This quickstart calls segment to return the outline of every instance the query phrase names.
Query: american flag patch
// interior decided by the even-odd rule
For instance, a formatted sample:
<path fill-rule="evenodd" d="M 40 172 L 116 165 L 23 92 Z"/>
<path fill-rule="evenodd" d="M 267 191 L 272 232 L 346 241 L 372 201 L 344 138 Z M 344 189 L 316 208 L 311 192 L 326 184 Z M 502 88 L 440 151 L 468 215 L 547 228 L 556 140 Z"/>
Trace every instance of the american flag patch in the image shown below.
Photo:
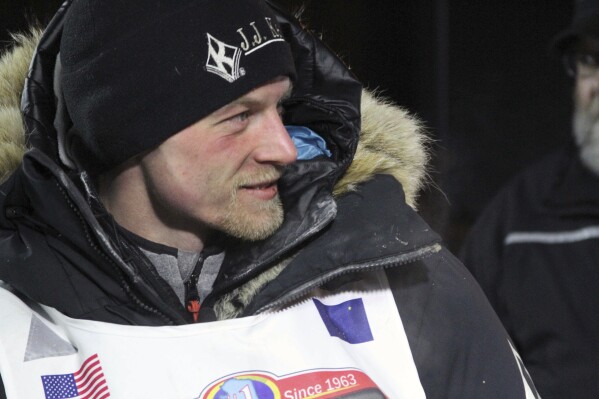
<path fill-rule="evenodd" d="M 80 369 L 74 373 L 54 375 L 45 375 L 41 376 L 43 386 L 46 399 L 65 399 L 69 398 L 90 399 L 102 399 L 110 397 L 110 395 L 98 355 L 94 355 L 85 360 Z"/>

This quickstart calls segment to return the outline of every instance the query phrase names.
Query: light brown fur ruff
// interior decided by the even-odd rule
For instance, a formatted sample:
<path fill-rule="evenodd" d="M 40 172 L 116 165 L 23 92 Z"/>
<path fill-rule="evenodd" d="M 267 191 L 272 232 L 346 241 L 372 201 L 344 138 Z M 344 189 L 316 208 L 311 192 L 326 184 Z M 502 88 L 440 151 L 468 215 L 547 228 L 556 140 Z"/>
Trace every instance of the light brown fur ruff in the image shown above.
<path fill-rule="evenodd" d="M 355 189 L 357 185 L 368 180 L 377 174 L 389 174 L 395 177 L 403 186 L 408 204 L 415 208 L 417 196 L 420 189 L 427 181 L 426 165 L 429 159 L 427 148 L 429 141 L 419 121 L 399 107 L 365 89 L 362 96 L 361 115 L 362 128 L 359 144 L 353 162 L 335 187 L 334 196 L 340 196 Z M 28 35 L 15 35 L 15 46 L 0 58 L 0 183 L 17 168 L 26 149 L 25 131 L 19 107 L 23 85 L 34 50 L 40 36 L 40 31 L 34 30 Z M 292 259 L 289 258 L 220 299 L 214 308 L 219 319 L 227 319 L 237 316 L 263 286 L 274 279 Z"/>
<path fill-rule="evenodd" d="M 17 168 L 26 149 L 25 131 L 20 110 L 20 99 L 24 83 L 35 47 L 41 34 L 40 30 L 35 29 L 26 35 L 13 35 L 14 46 L 0 57 L 0 182 L 4 181 L 12 171 Z"/>
<path fill-rule="evenodd" d="M 359 184 L 368 180 L 377 174 L 389 174 L 393 176 L 401 183 L 406 194 L 406 202 L 415 209 L 418 192 L 426 182 L 428 178 L 426 167 L 429 160 L 429 154 L 427 150 L 430 140 L 423 132 L 423 128 L 421 122 L 388 100 L 376 96 L 371 92 L 363 89 L 361 108 L 361 134 L 357 150 L 352 163 L 345 174 L 335 186 L 334 193 L 337 196 L 354 189 Z"/>

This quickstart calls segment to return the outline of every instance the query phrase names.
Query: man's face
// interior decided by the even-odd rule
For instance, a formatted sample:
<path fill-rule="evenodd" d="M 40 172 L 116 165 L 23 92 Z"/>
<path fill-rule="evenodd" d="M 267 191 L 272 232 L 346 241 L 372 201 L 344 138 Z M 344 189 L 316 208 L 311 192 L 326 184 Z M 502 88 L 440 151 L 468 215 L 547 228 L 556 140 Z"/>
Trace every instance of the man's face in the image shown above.
<path fill-rule="evenodd" d="M 590 169 L 596 174 L 599 174 L 599 73 L 596 67 L 578 61 L 577 68 L 574 99 L 575 101 L 575 111 L 573 121 L 573 126 L 574 136 L 579 147 L 581 160 Z M 575 50 L 580 54 L 599 55 L 599 40 L 588 37 L 583 37 Z"/>
<path fill-rule="evenodd" d="M 266 238 L 280 226 L 283 220 L 283 211 L 277 188 L 277 180 L 281 177 L 284 167 L 296 160 L 297 154 L 295 147 L 282 123 L 279 112 L 280 102 L 290 89 L 290 79 L 281 77 L 259 87 L 171 137 L 141 159 L 141 166 L 149 197 L 156 212 L 162 220 L 186 220 L 200 230 L 219 230 L 239 238 L 254 240 Z"/>

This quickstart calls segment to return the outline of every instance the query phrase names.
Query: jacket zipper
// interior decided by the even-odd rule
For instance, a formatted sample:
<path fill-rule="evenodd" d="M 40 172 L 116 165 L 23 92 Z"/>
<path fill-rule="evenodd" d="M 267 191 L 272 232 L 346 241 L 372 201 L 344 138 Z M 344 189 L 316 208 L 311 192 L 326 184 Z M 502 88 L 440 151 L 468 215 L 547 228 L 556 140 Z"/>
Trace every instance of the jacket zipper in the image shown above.
<path fill-rule="evenodd" d="M 252 314 L 256 315 L 277 308 L 283 307 L 306 295 L 311 291 L 321 286 L 337 277 L 347 274 L 368 271 L 372 271 L 399 266 L 421 260 L 431 255 L 439 252 L 442 248 L 440 244 L 435 243 L 413 251 L 409 253 L 388 257 L 382 260 L 359 263 L 338 268 L 322 275 L 308 282 L 296 287 L 268 304 L 261 307 Z"/>
<path fill-rule="evenodd" d="M 187 311 L 192 315 L 194 323 L 197 323 L 198 321 L 201 304 L 198 290 L 197 285 L 201 271 L 204 261 L 204 256 L 205 255 L 201 254 L 195 265 L 191 275 L 185 282 L 185 302 Z"/>

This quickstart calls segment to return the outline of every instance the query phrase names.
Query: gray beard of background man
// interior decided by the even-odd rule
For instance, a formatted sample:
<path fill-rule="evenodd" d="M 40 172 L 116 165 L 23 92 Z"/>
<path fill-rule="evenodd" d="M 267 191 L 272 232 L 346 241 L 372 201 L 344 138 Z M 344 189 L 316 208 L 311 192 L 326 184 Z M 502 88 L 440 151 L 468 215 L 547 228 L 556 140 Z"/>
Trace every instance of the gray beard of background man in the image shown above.
<path fill-rule="evenodd" d="M 579 156 L 584 165 L 591 170 L 594 174 L 599 176 L 599 96 L 595 96 L 587 108 L 585 108 L 576 102 L 575 107 L 575 111 L 573 119 L 573 132 L 576 143 L 579 149 Z"/>

